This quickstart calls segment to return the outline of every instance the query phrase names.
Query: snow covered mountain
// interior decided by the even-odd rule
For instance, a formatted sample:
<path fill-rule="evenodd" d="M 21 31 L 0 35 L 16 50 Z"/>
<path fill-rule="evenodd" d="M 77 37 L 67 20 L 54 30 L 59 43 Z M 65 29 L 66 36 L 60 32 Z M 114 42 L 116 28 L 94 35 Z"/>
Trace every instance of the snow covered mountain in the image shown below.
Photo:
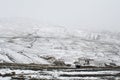
<path fill-rule="evenodd" d="M 72 64 L 79 58 L 89 58 L 94 60 L 95 64 L 96 65 L 100 65 L 106 63 L 106 64 L 113 63 L 117 65 L 120 65 L 120 33 L 104 32 L 94 32 L 82 31 L 79 29 L 60 26 L 52 26 L 41 24 L 38 22 L 30 20 L 22 19 L 0 19 L 0 62 L 20 63 L 32 63 L 47 64 L 51 64 L 50 61 L 49 61 L 42 57 L 49 56 L 51 56 L 57 59 L 58 60 L 62 60 L 66 62 L 64 63 L 68 63 Z"/>

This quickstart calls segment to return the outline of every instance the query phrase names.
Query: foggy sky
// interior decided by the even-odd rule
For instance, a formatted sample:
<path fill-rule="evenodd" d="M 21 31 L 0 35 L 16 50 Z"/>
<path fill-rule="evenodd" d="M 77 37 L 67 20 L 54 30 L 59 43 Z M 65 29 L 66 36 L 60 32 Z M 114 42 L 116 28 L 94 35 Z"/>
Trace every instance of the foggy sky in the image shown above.
<path fill-rule="evenodd" d="M 24 17 L 38 19 L 43 22 L 57 25 L 68 26 L 76 27 L 85 28 L 92 30 L 92 29 L 99 30 L 103 30 L 120 31 L 120 0 L 0 0 L 0 17 Z"/>

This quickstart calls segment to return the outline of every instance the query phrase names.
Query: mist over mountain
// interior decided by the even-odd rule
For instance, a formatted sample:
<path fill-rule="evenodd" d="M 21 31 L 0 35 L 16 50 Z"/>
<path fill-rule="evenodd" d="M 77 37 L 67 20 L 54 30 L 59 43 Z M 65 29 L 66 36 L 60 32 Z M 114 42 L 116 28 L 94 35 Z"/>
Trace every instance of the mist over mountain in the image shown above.
<path fill-rule="evenodd" d="M 29 63 L 48 64 L 52 64 L 52 63 L 44 58 L 43 57 L 47 56 L 51 56 L 56 58 L 58 60 L 62 60 L 66 63 L 74 64 L 74 62 L 79 58 L 83 58 L 81 57 L 92 59 L 95 61 L 94 65 L 99 65 L 107 63 L 113 63 L 117 65 L 120 65 L 120 33 L 118 32 L 111 32 L 107 31 L 103 32 L 91 32 L 83 30 L 78 29 L 73 27 L 73 28 L 66 27 L 62 26 L 48 25 L 42 24 L 36 21 L 28 19 L 9 19 L 4 18 L 0 19 L 0 60 L 1 62 L 20 63 Z"/>

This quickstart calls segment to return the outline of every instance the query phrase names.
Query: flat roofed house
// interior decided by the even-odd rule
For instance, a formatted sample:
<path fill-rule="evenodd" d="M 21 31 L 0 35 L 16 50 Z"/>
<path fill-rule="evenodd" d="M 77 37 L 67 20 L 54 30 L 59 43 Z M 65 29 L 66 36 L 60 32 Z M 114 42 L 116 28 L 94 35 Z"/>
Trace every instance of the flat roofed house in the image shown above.
<path fill-rule="evenodd" d="M 76 67 L 85 66 L 93 66 L 94 64 L 94 59 L 86 58 L 82 57 L 77 59 L 79 60 L 75 62 Z"/>

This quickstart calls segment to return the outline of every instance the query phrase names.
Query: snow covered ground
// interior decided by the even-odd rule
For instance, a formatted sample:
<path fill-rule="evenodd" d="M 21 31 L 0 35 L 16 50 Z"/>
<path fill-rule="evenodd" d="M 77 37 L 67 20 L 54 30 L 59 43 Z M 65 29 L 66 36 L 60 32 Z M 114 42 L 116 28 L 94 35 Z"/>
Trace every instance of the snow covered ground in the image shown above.
<path fill-rule="evenodd" d="M 87 71 L 83 72 L 85 71 L 75 72 L 67 72 L 63 70 L 57 70 L 49 71 L 45 70 L 41 71 L 40 70 L 36 71 L 28 70 L 14 70 L 6 69 L 2 69 L 1 68 L 0 73 L 3 74 L 14 72 L 17 74 L 15 75 L 14 74 L 14 77 L 17 76 L 16 77 L 19 76 L 23 75 L 26 79 L 24 80 L 29 80 L 31 78 L 35 78 L 39 80 L 39 79 L 43 80 L 41 79 L 50 79 L 59 80 L 57 79 L 62 80 L 82 80 L 80 79 L 85 80 L 89 80 L 87 79 L 92 80 L 110 80 L 108 79 L 119 80 L 120 78 L 120 77 L 108 76 L 110 77 L 105 76 L 107 77 L 102 76 L 98 77 L 94 76 L 96 77 L 92 76 L 94 77 L 88 77 L 90 76 L 86 77 L 79 77 L 81 76 L 75 77 L 64 77 L 59 75 L 64 74 L 73 75 L 71 74 L 78 75 L 93 74 L 104 74 L 102 75 L 107 74 L 116 74 L 120 72 L 118 71 L 95 71 L 97 72 L 91 71 Z M 11 77 L 12 76 L 7 76 L 9 77 L 0 77 L 0 80 L 11 80 L 12 77 L 13 77 L 13 76 Z"/>
<path fill-rule="evenodd" d="M 42 56 L 50 56 L 54 57 L 58 60 L 61 60 L 67 63 L 73 64 L 77 59 L 82 57 L 89 58 L 94 60 L 94 65 L 100 66 L 101 65 L 105 63 L 108 64 L 113 63 L 117 65 L 120 65 L 120 33 L 104 32 L 94 32 L 82 31 L 79 29 L 60 26 L 48 25 L 41 24 L 38 22 L 30 20 L 22 19 L 0 19 L 0 62 L 19 63 L 28 63 L 47 64 L 51 64 L 50 61 L 47 60 L 42 58 Z"/>

